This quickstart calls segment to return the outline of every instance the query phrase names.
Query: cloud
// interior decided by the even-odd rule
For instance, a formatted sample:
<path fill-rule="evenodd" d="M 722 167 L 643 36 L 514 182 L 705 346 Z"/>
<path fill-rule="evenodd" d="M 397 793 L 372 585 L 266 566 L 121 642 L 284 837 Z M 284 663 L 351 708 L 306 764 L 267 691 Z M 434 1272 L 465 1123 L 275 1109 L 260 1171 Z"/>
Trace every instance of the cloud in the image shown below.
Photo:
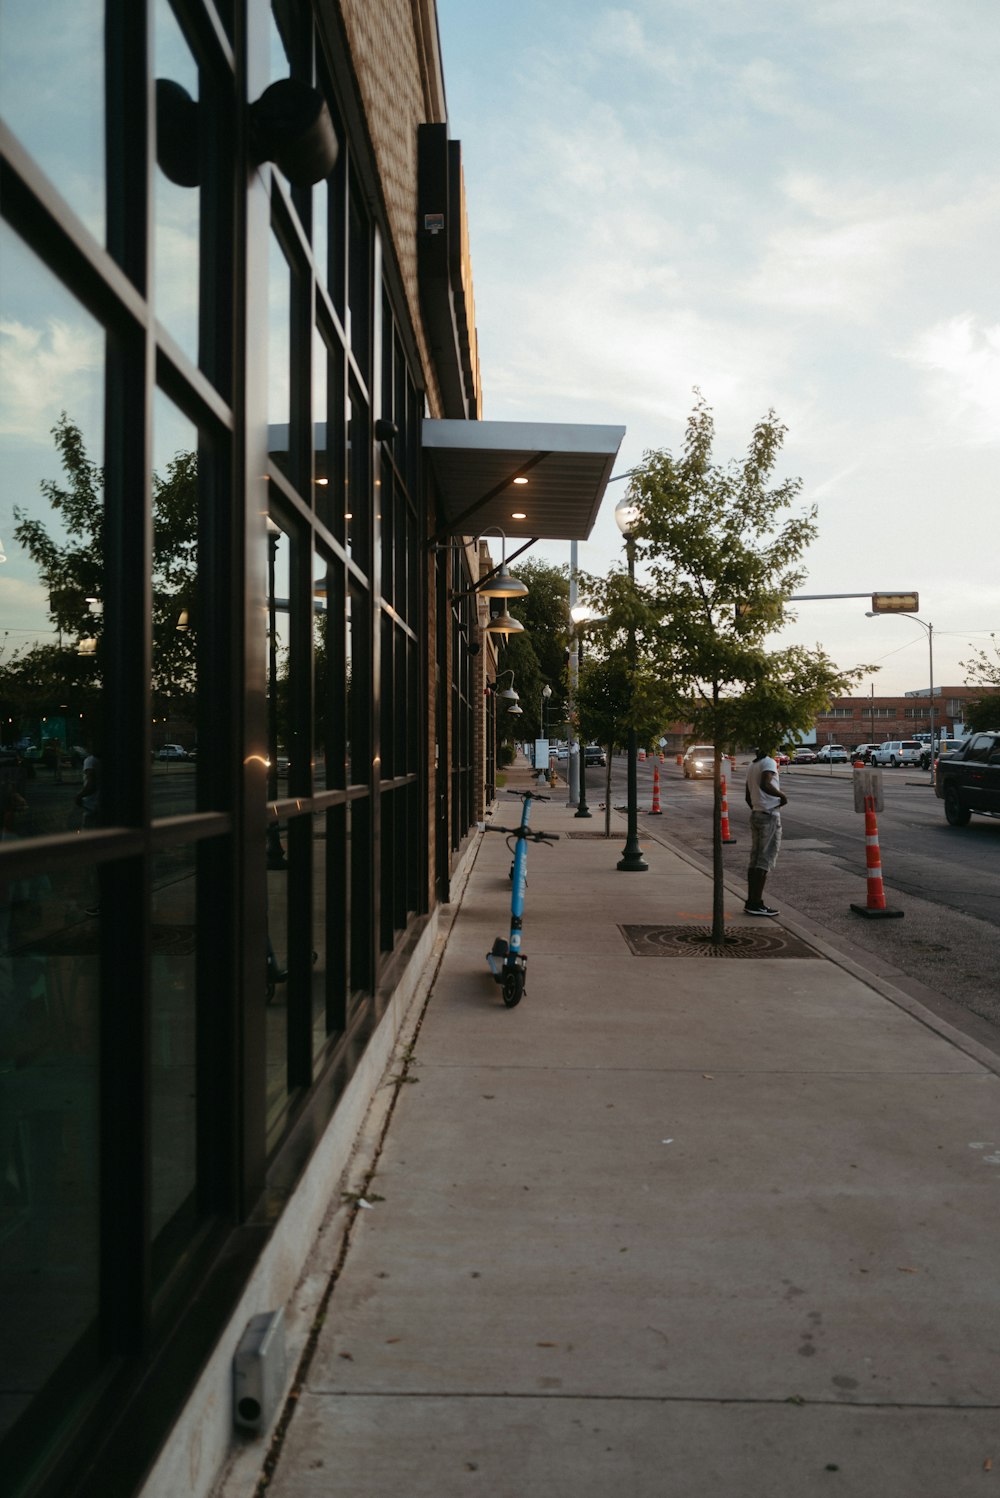
<path fill-rule="evenodd" d="M 1000 441 L 1000 323 L 984 327 L 972 313 L 965 312 L 937 322 L 915 337 L 900 357 L 928 375 L 927 398 L 942 424 L 961 441 L 972 444 L 985 444 Z"/>
<path fill-rule="evenodd" d="M 15 320 L 0 321 L 0 365 L 3 377 L 0 383 L 0 429 L 5 435 L 35 439 L 52 427 L 63 409 L 75 414 L 93 408 L 95 388 L 103 384 L 104 335 L 83 324 L 74 325 L 52 317 L 43 327 L 33 327 Z"/>

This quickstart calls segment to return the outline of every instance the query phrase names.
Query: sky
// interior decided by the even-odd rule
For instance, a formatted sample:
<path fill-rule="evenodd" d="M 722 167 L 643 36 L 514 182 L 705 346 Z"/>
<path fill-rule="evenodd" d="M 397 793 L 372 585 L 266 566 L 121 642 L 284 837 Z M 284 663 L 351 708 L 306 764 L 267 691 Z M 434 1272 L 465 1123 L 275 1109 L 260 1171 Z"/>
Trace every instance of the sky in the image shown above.
<path fill-rule="evenodd" d="M 697 386 L 715 411 L 717 461 L 742 458 L 757 420 L 772 407 L 788 430 L 776 478 L 802 477 L 802 504 L 818 505 L 819 534 L 805 556 L 807 594 L 917 591 L 920 620 L 932 626 L 935 686 L 965 682 L 963 662 L 1000 630 L 1000 4 L 989 0 L 636 0 L 627 6 L 571 0 L 437 0 L 450 136 L 462 142 L 486 419 L 621 423 L 627 430 L 615 472 L 634 467 L 650 449 L 679 450 Z M 839 666 L 879 665 L 854 693 L 927 690 L 931 664 L 928 629 L 905 617 L 865 618 L 866 598 L 803 602 L 775 643 L 820 644 Z M 580 568 L 601 574 L 621 559 L 622 543 L 612 516 L 626 483 L 610 485 L 591 539 L 579 547 Z M 569 563 L 569 543 L 539 543 L 532 555 L 555 564 Z"/>

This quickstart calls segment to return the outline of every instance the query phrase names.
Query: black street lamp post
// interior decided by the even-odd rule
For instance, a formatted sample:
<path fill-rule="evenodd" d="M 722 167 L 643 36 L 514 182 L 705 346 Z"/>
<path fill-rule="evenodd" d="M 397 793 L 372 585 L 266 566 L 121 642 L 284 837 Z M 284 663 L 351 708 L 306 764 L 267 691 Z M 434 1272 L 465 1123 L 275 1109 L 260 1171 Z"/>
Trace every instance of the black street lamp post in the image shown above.
<path fill-rule="evenodd" d="M 633 721 L 629 724 L 627 746 L 627 837 L 623 855 L 616 866 L 619 871 L 648 871 L 648 865 L 643 858 L 639 845 L 637 823 L 637 732 Z M 635 548 L 634 529 L 637 518 L 636 506 L 626 498 L 619 503 L 615 510 L 615 520 L 625 539 L 630 587 L 635 588 Z M 634 625 L 630 624 L 627 642 L 627 661 L 629 677 L 630 717 L 637 655 Z"/>
<path fill-rule="evenodd" d="M 579 785 L 578 808 L 575 814 L 575 818 L 591 818 L 592 814 L 589 809 L 586 798 L 586 749 L 581 724 L 578 734 L 579 772 Z M 590 612 L 585 605 L 575 605 L 571 610 L 571 616 L 577 627 L 577 677 L 578 683 L 582 677 L 584 650 L 584 624 Z M 576 706 L 579 714 L 579 705 Z"/>

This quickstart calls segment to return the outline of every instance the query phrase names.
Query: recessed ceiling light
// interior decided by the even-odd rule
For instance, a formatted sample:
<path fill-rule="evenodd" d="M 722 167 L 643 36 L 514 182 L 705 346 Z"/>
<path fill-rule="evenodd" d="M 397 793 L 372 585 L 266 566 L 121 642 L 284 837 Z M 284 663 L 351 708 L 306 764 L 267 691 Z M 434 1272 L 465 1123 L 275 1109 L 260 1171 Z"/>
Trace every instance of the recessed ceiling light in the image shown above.
<path fill-rule="evenodd" d="M 515 520 L 522 520 L 526 519 L 526 512 L 512 512 L 511 518 Z"/>
<path fill-rule="evenodd" d="M 514 477 L 513 483 L 516 485 L 526 485 L 528 481 L 527 477 L 522 476 Z"/>

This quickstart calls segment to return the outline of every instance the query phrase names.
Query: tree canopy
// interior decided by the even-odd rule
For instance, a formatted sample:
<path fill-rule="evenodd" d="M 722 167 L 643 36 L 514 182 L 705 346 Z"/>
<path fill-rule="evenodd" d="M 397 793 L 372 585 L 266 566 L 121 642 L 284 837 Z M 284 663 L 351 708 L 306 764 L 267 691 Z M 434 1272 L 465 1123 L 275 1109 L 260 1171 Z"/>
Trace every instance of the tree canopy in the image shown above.
<path fill-rule="evenodd" d="M 991 634 L 991 651 L 983 648 L 978 649 L 970 659 L 960 663 L 966 673 L 966 684 L 983 688 L 982 696 L 966 705 L 964 712 L 964 721 L 967 728 L 973 731 L 986 731 L 996 728 L 1000 722 L 1000 649 L 995 636 Z"/>
<path fill-rule="evenodd" d="M 714 863 L 716 879 L 713 939 L 722 940 L 722 855 L 719 825 L 721 758 L 724 751 L 760 741 L 776 746 L 788 736 L 811 726 L 816 714 L 872 667 L 838 668 L 819 645 L 768 648 L 768 637 L 793 618 L 788 601 L 805 576 L 800 558 L 817 533 L 815 506 L 789 514 L 803 487 L 800 478 L 774 479 L 786 429 L 772 409 L 755 425 L 744 460 L 721 464 L 713 459 L 715 426 L 712 409 L 698 391 L 679 454 L 665 449 L 647 451 L 631 478 L 626 497 L 633 510 L 631 542 L 644 577 L 633 589 L 620 572 L 604 580 L 588 580 L 588 599 L 635 631 L 639 659 L 633 713 L 644 699 L 641 683 L 657 677 L 676 714 L 692 724 L 697 739 L 716 745 Z"/>
<path fill-rule="evenodd" d="M 509 718 L 503 713 L 498 720 L 501 736 L 509 740 L 541 736 L 540 713 L 542 688 L 547 685 L 553 689 L 553 702 L 562 699 L 566 691 L 566 651 L 569 635 L 568 601 L 569 585 L 565 570 L 537 561 L 515 562 L 511 570 L 528 588 L 528 595 L 511 601 L 510 611 L 524 626 L 523 633 L 510 636 L 500 653 L 498 675 L 511 669 L 514 673 L 513 685 L 519 696 L 523 715 Z"/>

